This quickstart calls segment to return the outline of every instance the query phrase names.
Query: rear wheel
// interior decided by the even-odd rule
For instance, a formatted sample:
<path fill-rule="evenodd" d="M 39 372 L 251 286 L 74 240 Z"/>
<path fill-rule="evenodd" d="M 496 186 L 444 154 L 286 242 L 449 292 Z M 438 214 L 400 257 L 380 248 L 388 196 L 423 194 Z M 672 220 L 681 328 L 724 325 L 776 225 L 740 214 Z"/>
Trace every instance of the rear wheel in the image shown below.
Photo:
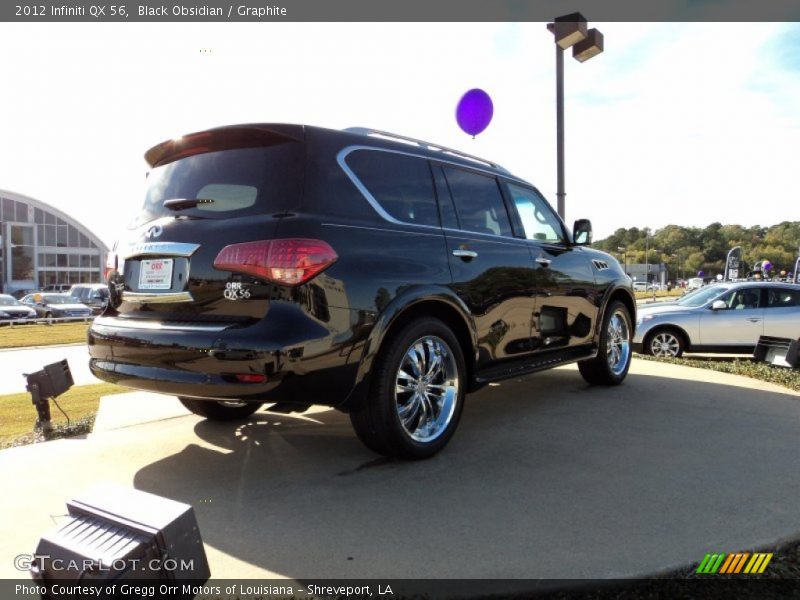
<path fill-rule="evenodd" d="M 261 407 L 262 403 L 255 402 L 206 400 L 190 398 L 179 397 L 180 402 L 189 410 L 193 413 L 208 419 L 218 421 L 227 421 L 243 419 L 251 415 Z"/>
<path fill-rule="evenodd" d="M 614 301 L 608 306 L 603 322 L 601 332 L 599 350 L 597 357 L 578 363 L 580 373 L 587 382 L 594 385 L 618 385 L 624 380 L 630 367 L 631 357 L 631 343 L 632 331 L 630 315 L 627 308 L 622 302 Z"/>
<path fill-rule="evenodd" d="M 383 346 L 375 362 L 370 397 L 349 416 L 359 439 L 373 451 L 387 456 L 406 459 L 422 459 L 434 455 L 446 445 L 455 431 L 462 411 L 466 387 L 466 368 L 462 350 L 454 334 L 445 324 L 436 319 L 426 318 L 410 322 L 388 340 Z"/>

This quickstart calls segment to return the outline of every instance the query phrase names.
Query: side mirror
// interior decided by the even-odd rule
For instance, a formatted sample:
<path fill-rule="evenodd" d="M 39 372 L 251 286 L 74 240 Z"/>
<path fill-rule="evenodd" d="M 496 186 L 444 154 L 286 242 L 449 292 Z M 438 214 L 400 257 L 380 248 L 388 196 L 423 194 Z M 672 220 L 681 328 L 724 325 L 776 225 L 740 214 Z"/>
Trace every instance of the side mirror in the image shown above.
<path fill-rule="evenodd" d="M 591 221 L 587 219 L 579 219 L 574 222 L 573 231 L 573 243 L 576 245 L 590 245 L 592 242 L 592 228 Z"/>
<path fill-rule="evenodd" d="M 722 300 L 717 300 L 712 303 L 711 308 L 714 311 L 727 309 L 727 304 Z"/>

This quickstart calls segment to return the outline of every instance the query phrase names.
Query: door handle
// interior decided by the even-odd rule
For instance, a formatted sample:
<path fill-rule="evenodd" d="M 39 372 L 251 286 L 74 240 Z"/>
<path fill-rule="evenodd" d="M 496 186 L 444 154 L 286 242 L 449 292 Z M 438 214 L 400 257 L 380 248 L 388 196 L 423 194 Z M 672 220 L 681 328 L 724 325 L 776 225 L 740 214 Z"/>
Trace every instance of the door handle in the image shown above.
<path fill-rule="evenodd" d="M 748 321 L 753 323 L 760 322 L 760 320 L 762 319 L 753 317 L 747 319 Z"/>
<path fill-rule="evenodd" d="M 456 257 L 461 258 L 465 260 L 470 260 L 478 257 L 478 253 L 474 251 L 465 249 L 454 249 L 451 254 Z"/>
<path fill-rule="evenodd" d="M 549 259 L 548 259 L 541 256 L 535 259 L 537 263 L 543 266 L 548 266 L 553 262 Z"/>

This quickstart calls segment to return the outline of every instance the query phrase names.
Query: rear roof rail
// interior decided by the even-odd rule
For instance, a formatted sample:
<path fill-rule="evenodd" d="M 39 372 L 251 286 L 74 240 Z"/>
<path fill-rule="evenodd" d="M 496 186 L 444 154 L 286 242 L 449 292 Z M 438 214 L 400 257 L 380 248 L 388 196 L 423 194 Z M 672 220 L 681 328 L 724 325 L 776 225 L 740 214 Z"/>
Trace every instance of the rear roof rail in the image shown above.
<path fill-rule="evenodd" d="M 424 148 L 430 151 L 437 152 L 454 156 L 484 165 L 487 165 L 503 173 L 511 175 L 509 171 L 497 163 L 450 148 L 437 144 L 397 134 L 369 128 L 361 127 L 352 127 L 342 130 L 348 133 L 358 134 L 372 137 L 376 137 L 393 141 L 398 141 Z"/>

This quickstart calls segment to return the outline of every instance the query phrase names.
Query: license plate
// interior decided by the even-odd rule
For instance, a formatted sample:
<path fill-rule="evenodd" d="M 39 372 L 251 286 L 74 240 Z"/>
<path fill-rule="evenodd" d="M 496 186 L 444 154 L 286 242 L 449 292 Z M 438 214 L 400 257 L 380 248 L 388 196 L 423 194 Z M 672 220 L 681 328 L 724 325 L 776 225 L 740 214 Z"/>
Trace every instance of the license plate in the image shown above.
<path fill-rule="evenodd" d="M 169 290 L 172 286 L 173 259 L 150 259 L 146 260 L 142 260 L 140 264 L 138 288 L 141 290 Z"/>

